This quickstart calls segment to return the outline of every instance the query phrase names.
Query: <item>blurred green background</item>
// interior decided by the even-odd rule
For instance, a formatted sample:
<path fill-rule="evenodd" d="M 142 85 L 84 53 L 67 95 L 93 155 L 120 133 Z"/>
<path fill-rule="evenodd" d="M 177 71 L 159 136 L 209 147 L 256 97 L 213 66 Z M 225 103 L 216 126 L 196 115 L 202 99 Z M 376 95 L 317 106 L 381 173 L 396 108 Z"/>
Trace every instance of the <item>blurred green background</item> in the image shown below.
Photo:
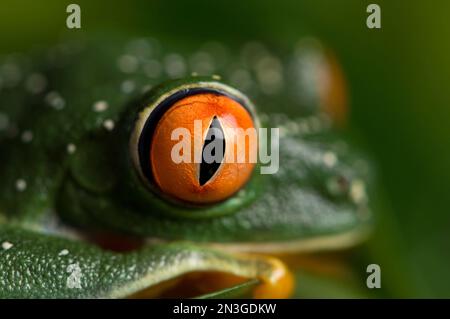
<path fill-rule="evenodd" d="M 317 36 L 336 52 L 343 65 L 351 92 L 351 127 L 360 134 L 376 163 L 380 182 L 374 205 L 378 218 L 378 226 L 374 235 L 357 261 L 356 269 L 364 275 L 367 263 L 379 263 L 382 271 L 382 289 L 378 296 L 391 297 L 450 297 L 450 88 L 450 19 L 450 2 L 444 0 L 424 1 L 376 1 L 381 7 L 382 29 L 373 31 L 366 27 L 366 6 L 374 1 L 353 0 L 277 1 L 264 0 L 250 1 L 196 1 L 153 1 L 135 0 L 108 2 L 78 1 L 82 9 L 82 29 L 70 32 L 101 32 L 105 30 L 141 36 L 149 35 L 192 46 L 210 40 L 218 40 L 233 44 L 256 40 L 275 46 L 285 47 L 306 33 Z M 0 53 L 21 51 L 34 46 L 55 43 L 65 30 L 66 8 L 70 1 L 46 1 L 2 0 L 0 4 Z"/>

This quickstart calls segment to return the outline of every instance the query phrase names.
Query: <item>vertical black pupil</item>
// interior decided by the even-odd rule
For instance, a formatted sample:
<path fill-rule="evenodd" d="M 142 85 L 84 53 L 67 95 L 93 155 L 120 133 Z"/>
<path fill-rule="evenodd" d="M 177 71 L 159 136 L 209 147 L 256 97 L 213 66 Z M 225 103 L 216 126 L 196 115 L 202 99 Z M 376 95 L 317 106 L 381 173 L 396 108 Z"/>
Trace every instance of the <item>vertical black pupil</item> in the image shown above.
<path fill-rule="evenodd" d="M 202 162 L 200 163 L 199 182 L 200 186 L 204 185 L 211 179 L 222 163 L 224 157 L 225 151 L 225 138 L 224 133 L 219 121 L 215 115 L 207 132 L 206 138 L 203 145 L 202 152 Z"/>

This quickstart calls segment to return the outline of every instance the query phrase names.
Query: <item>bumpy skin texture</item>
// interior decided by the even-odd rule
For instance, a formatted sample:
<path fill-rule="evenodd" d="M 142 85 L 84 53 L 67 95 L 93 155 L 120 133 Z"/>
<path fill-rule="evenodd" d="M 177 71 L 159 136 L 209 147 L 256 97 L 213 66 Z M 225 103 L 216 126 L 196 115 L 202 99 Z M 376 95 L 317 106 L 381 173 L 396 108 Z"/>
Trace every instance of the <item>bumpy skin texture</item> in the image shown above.
<path fill-rule="evenodd" d="M 68 237 L 69 233 L 60 225 L 76 227 L 79 232 L 105 230 L 148 238 L 223 243 L 242 243 L 288 242 L 341 234 L 365 228 L 371 221 L 367 198 L 367 185 L 371 184 L 369 167 L 359 154 L 353 151 L 333 129 L 332 120 L 320 113 L 322 91 L 314 73 L 323 70 L 324 56 L 320 47 L 302 44 L 293 54 L 277 55 L 260 46 L 255 51 L 255 43 L 235 54 L 211 44 L 203 48 L 216 63 L 205 74 L 217 73 L 223 75 L 223 80 L 249 94 L 257 107 L 262 127 L 281 127 L 280 171 L 272 175 L 259 175 L 259 166 L 248 184 L 239 192 L 229 199 L 208 207 L 196 208 L 175 204 L 150 192 L 141 180 L 133 166 L 129 152 L 130 135 L 139 112 L 163 93 L 182 84 L 204 81 L 215 82 L 217 77 L 185 77 L 196 65 L 185 67 L 185 61 L 195 61 L 195 54 L 168 54 L 154 41 L 137 40 L 122 42 L 115 40 L 66 42 L 45 52 L 27 56 L 7 56 L 0 67 L 4 85 L 0 93 L 0 113 L 8 122 L 0 131 L 0 223 L 8 226 L 2 226 L 2 241 L 41 237 L 27 231 L 58 233 L 58 237 Z M 19 265 L 21 256 L 47 265 L 61 246 L 61 239 L 42 237 L 42 244 L 35 249 L 30 247 L 31 255 L 13 255 L 15 250 L 4 251 L 0 264 L 10 275 L 0 275 L 4 287 L 12 287 L 4 296 L 37 296 L 39 292 L 22 288 L 21 279 L 28 275 L 25 268 L 19 268 L 15 280 L 13 261 Z M 127 268 L 134 262 L 141 266 L 138 253 L 119 257 L 83 245 L 83 250 L 91 260 L 80 259 L 81 268 L 96 265 L 98 255 L 109 260 L 114 268 L 118 257 Z M 108 295 L 109 283 L 102 283 L 109 275 L 94 277 L 102 269 L 93 267 L 92 287 L 79 293 L 81 297 Z M 49 278 L 47 284 L 56 286 L 46 291 L 47 283 L 38 286 L 44 296 L 75 297 L 78 292 L 57 289 L 61 283 Z M 37 267 L 30 276 L 37 279 L 43 270 Z M 55 244 L 51 257 L 43 247 Z M 128 276 L 125 266 L 117 265 L 124 276 Z M 109 106 L 104 110 L 98 106 L 103 100 Z M 181 76 L 183 80 L 163 82 Z M 157 254 L 149 253 L 150 258 L 159 258 Z M 171 267 L 176 270 L 179 265 L 175 261 Z M 57 271 L 64 273 L 65 263 Z M 124 280 L 116 285 L 126 285 Z"/>
<path fill-rule="evenodd" d="M 225 271 L 239 276 L 248 277 L 262 276 L 271 271 L 270 266 L 262 261 L 250 260 L 233 256 L 185 243 L 158 245 L 127 254 L 112 253 L 84 243 L 50 237 L 19 229 L 0 225 L 0 242 L 8 241 L 12 246 L 6 250 L 0 248 L 0 298 L 113 298 L 124 297 L 188 272 L 205 270 L 212 271 Z"/>

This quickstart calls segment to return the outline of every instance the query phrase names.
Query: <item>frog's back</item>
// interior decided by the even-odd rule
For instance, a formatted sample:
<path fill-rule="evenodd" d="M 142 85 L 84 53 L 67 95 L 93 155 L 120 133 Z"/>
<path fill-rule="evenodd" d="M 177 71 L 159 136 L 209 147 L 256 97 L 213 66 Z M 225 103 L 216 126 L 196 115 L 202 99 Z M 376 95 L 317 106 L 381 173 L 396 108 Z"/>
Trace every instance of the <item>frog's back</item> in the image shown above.
<path fill-rule="evenodd" d="M 78 141 L 93 132 L 100 130 L 112 130 L 127 102 L 144 88 L 139 84 L 146 82 L 142 79 L 138 84 L 138 78 L 128 79 L 123 72 L 128 58 L 113 53 L 119 48 L 111 44 L 108 48 L 79 41 L 71 41 L 41 52 L 28 55 L 11 55 L 3 57 L 0 63 L 0 74 L 2 82 L 0 93 L 0 157 L 2 165 L 0 169 L 0 213 L 22 222 L 27 220 L 34 221 L 52 210 L 60 182 L 66 172 L 67 159 L 76 151 Z"/>

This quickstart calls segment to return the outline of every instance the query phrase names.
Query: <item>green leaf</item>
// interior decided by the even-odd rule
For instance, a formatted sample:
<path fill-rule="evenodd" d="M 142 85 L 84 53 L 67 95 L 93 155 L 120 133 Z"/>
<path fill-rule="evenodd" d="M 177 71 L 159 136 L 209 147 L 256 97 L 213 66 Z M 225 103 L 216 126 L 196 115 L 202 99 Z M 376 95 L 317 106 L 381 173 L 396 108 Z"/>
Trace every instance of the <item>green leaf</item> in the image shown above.
<path fill-rule="evenodd" d="M 224 298 L 250 298 L 252 297 L 251 293 L 253 289 L 261 282 L 257 279 L 253 279 L 240 284 L 235 286 L 211 293 L 207 294 L 197 297 L 197 298 L 201 299 Z"/>
<path fill-rule="evenodd" d="M 356 278 L 337 278 L 332 276 L 305 271 L 299 271 L 295 273 L 296 279 L 296 289 L 294 295 L 297 298 L 369 298 L 371 294 L 368 288 L 364 289 L 361 282 L 354 279 Z"/>

